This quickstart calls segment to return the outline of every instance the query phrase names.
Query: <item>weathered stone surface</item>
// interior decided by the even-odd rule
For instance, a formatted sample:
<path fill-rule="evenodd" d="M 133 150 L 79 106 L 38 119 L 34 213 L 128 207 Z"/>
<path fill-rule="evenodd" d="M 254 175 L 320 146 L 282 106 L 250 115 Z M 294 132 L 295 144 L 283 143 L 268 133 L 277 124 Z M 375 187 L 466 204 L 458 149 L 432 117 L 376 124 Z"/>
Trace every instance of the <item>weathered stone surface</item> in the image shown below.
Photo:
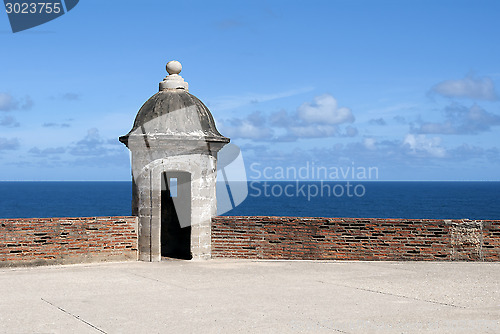
<path fill-rule="evenodd" d="M 160 92 L 152 96 L 141 108 L 138 113 L 131 131 L 118 139 L 129 148 L 132 154 L 131 165 L 134 184 L 133 191 L 132 212 L 140 216 L 139 243 L 139 259 L 149 261 L 157 261 L 161 259 L 162 247 L 162 194 L 167 190 L 162 188 L 162 178 L 167 178 L 167 175 L 183 175 L 178 172 L 189 173 L 190 179 L 189 207 L 190 217 L 186 217 L 179 208 L 186 209 L 185 199 L 171 197 L 176 211 L 176 220 L 179 212 L 181 220 L 180 227 L 185 228 L 183 222 L 189 222 L 191 230 L 191 254 L 193 258 L 210 258 L 211 217 L 216 215 L 216 179 L 217 153 L 229 140 L 217 131 L 213 117 L 207 107 L 198 99 L 187 92 L 187 85 L 181 84 L 183 80 L 177 73 L 183 67 L 176 63 L 171 63 L 171 73 L 160 85 Z"/>
<path fill-rule="evenodd" d="M 482 222 L 473 222 L 452 223 L 451 227 L 451 234 L 452 256 L 452 260 L 482 260 L 482 255 L 481 251 L 482 245 Z"/>
<path fill-rule="evenodd" d="M 229 142 L 229 139 L 222 136 L 216 128 L 214 120 L 208 108 L 198 98 L 183 90 L 175 90 L 161 91 L 152 96 L 141 108 L 138 113 L 131 131 L 127 135 L 120 137 L 120 141 L 127 145 L 129 137 L 146 135 L 154 139 L 162 139 L 161 136 L 166 136 L 183 141 L 189 137 L 206 139 L 205 142 L 215 141 Z"/>

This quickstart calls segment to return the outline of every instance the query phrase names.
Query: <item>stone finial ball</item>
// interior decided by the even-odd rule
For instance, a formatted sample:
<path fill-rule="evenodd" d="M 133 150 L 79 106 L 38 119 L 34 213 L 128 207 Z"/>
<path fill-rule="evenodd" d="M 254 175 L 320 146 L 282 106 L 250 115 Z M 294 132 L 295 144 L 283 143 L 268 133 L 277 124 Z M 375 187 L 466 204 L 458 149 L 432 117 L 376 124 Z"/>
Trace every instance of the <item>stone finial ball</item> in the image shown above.
<path fill-rule="evenodd" d="M 182 66 L 180 62 L 178 61 L 172 60 L 174 61 L 169 61 L 166 66 L 166 68 L 167 72 L 171 75 L 174 74 L 178 74 L 181 72 L 182 68 Z"/>

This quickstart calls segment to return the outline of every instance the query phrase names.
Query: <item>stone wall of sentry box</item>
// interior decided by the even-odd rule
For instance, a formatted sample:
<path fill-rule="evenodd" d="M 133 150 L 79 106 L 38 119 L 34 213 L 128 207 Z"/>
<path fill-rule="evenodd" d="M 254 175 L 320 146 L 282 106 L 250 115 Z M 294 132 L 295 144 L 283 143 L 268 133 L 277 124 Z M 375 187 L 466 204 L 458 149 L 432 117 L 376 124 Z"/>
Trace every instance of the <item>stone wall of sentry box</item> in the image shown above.
<path fill-rule="evenodd" d="M 328 260 L 393 260 L 500 261 L 500 221 L 490 221 L 407 219 L 320 218 L 274 217 L 215 217 L 212 221 L 212 258 L 282 259 Z"/>
<path fill-rule="evenodd" d="M 91 217 L 89 218 L 38 218 L 16 219 L 0 219 L 0 266 L 10 266 L 73 263 L 109 261 L 137 260 L 137 217 Z"/>

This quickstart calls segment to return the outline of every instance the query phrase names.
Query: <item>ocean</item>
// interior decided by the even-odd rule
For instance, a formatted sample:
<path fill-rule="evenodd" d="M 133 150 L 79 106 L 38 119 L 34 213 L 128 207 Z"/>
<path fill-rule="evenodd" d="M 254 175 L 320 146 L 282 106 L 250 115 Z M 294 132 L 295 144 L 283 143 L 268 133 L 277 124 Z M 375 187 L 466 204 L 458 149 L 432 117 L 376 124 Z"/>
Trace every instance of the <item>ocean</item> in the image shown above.
<path fill-rule="evenodd" d="M 500 182 L 385 182 L 381 181 L 363 182 L 349 182 L 291 181 L 275 181 L 257 182 L 253 181 L 248 183 L 248 196 L 242 203 L 223 215 L 228 216 L 244 215 L 263 216 L 332 217 L 435 219 L 500 219 Z M 65 217 L 110 216 L 131 215 L 131 182 L 0 182 L 0 218 Z"/>

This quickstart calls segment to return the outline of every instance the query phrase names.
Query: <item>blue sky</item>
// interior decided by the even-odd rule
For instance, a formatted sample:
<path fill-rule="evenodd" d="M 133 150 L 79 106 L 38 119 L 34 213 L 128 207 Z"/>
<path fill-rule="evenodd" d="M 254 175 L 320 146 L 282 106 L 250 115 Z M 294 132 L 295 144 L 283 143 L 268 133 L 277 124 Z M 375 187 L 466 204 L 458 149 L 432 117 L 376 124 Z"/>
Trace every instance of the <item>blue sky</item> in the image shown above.
<path fill-rule="evenodd" d="M 327 167 L 378 167 L 380 180 L 500 180 L 500 100 L 500 44 L 499 1 L 330 1 L 107 1 L 83 0 L 69 13 L 36 28 L 13 34 L 5 12 L 0 13 L 0 180 L 131 180 L 128 150 L 116 139 L 128 132 L 141 105 L 158 90 L 158 83 L 166 75 L 165 62 L 175 59 L 183 63 L 182 77 L 190 84 L 190 92 L 202 100 L 211 110 L 220 132 L 241 148 L 246 164 L 277 168 L 310 164 Z"/>

